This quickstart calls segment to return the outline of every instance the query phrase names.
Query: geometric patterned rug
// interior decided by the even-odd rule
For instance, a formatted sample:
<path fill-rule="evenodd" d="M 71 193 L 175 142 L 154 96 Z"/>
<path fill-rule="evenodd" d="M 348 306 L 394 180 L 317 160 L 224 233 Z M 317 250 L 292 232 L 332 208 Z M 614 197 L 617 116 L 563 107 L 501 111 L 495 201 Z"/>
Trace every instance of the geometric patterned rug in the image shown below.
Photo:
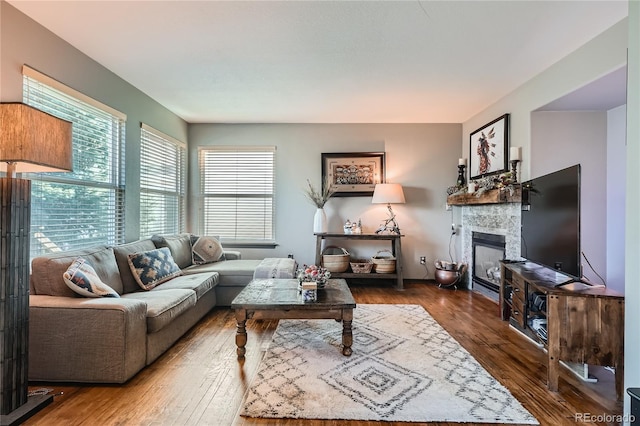
<path fill-rule="evenodd" d="M 250 417 L 364 420 L 422 422 L 443 422 L 539 424 L 531 414 L 419 305 L 400 305 L 358 304 L 354 312 L 352 357 L 345 357 L 340 353 L 342 325 L 334 320 L 280 320 L 271 343 L 247 392 L 241 415 Z"/>

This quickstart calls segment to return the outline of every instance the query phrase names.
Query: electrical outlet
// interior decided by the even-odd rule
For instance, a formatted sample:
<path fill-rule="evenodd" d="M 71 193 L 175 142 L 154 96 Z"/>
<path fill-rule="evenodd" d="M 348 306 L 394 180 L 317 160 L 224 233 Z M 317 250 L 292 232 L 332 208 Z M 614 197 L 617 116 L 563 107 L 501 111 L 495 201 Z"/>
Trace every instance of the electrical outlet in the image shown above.
<path fill-rule="evenodd" d="M 426 263 L 426 257 L 424 256 L 420 256 L 419 261 L 421 265 L 425 265 Z"/>

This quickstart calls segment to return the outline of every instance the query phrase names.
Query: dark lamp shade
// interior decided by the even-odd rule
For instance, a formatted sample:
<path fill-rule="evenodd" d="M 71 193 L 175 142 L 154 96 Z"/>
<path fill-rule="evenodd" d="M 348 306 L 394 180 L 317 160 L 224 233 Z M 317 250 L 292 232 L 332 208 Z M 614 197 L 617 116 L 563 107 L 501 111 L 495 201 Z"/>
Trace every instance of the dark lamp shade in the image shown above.
<path fill-rule="evenodd" d="M 1 103 L 0 108 L 0 171 L 7 171 L 8 163 L 14 163 L 16 173 L 37 172 L 49 172 L 72 171 L 72 123 L 58 118 L 27 105 L 19 103 Z"/>
<path fill-rule="evenodd" d="M 374 193 L 372 199 L 372 203 L 397 204 L 401 204 L 405 203 L 405 199 L 402 186 L 399 184 L 383 183 L 385 184 L 378 184 L 375 186 Z"/>

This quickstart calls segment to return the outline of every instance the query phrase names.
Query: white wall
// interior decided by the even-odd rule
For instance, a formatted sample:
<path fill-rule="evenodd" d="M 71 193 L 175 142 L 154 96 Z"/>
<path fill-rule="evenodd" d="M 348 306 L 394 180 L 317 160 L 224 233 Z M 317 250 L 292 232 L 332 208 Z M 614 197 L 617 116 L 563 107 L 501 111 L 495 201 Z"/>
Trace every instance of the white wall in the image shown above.
<path fill-rule="evenodd" d="M 640 387 L 640 363 L 638 355 L 640 351 L 640 334 L 637 330 L 640 323 L 640 309 L 636 308 L 640 305 L 640 283 L 638 269 L 640 262 L 640 190 L 640 166 L 640 119 L 640 55 L 640 2 L 634 0 L 629 2 L 629 12 L 627 88 L 627 130 L 626 193 L 625 292 L 625 388 Z M 624 413 L 630 413 L 630 398 L 625 394 Z"/>
<path fill-rule="evenodd" d="M 607 264 L 606 268 L 607 274 L 606 279 L 608 286 L 624 294 L 625 246 L 625 215 L 626 169 L 626 105 L 607 111 L 607 144 L 606 209 L 607 222 L 606 227 L 606 256 Z"/>
<path fill-rule="evenodd" d="M 125 203 L 127 207 L 125 225 L 125 237 L 127 241 L 139 238 L 139 191 L 140 123 L 143 122 L 175 138 L 187 142 L 187 123 L 151 98 L 58 37 L 4 1 L 0 1 L 0 102 L 22 102 L 22 66 L 25 64 L 127 115 L 126 130 L 126 184 Z"/>
<path fill-rule="evenodd" d="M 393 206 L 400 228 L 405 236 L 402 241 L 405 277 L 423 279 L 427 271 L 418 263 L 419 256 L 426 256 L 431 266 L 436 259 L 448 257 L 448 240 L 450 228 L 450 212 L 445 211 L 446 187 L 454 185 L 457 176 L 458 142 L 461 137 L 461 125 L 457 124 L 194 124 L 189 126 L 189 155 L 191 164 L 197 164 L 197 147 L 216 145 L 276 145 L 276 239 L 279 246 L 274 249 L 243 249 L 243 256 L 250 258 L 275 257 L 293 254 L 300 263 L 314 262 L 315 238 L 312 231 L 315 207 L 306 200 L 302 191 L 308 179 L 318 188 L 321 181 L 321 153 L 342 152 L 386 152 L 386 181 L 394 183 L 402 183 L 407 204 Z M 371 205 L 371 197 L 333 197 L 325 207 L 331 232 L 342 232 L 343 221 L 361 218 L 365 232 L 373 232 L 387 215 L 385 205 Z M 191 209 L 189 227 L 196 233 L 199 228 L 197 208 L 200 204 L 198 199 L 199 177 L 197 167 L 192 167 L 189 180 Z M 355 257 L 368 257 L 385 247 L 364 243 L 350 246 Z M 433 277 L 433 267 L 429 266 L 429 277 Z"/>
<path fill-rule="evenodd" d="M 627 20 L 625 19 L 521 86 L 486 109 L 463 123 L 462 153 L 467 157 L 469 152 L 469 134 L 473 131 L 505 113 L 510 113 L 510 145 L 522 147 L 521 180 L 528 180 L 531 176 L 531 112 L 613 71 L 618 69 L 626 64 L 627 30 Z"/>
<path fill-rule="evenodd" d="M 531 113 L 531 125 L 530 172 L 532 179 L 577 164 L 581 164 L 581 249 L 589 260 L 598 274 L 604 278 L 607 273 L 607 236 L 606 232 L 607 226 L 607 168 L 607 112 L 551 112 L 545 111 Z M 584 277 L 595 283 L 602 282 L 583 259 L 582 259 Z"/>

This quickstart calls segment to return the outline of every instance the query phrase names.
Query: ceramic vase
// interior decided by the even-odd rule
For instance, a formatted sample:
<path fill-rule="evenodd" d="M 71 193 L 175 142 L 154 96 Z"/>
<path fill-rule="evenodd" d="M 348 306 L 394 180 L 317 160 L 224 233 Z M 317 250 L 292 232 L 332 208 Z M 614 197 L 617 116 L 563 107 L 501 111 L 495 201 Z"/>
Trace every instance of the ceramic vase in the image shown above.
<path fill-rule="evenodd" d="M 328 226 L 326 214 L 323 208 L 318 208 L 314 216 L 314 222 L 313 233 L 327 233 Z"/>

